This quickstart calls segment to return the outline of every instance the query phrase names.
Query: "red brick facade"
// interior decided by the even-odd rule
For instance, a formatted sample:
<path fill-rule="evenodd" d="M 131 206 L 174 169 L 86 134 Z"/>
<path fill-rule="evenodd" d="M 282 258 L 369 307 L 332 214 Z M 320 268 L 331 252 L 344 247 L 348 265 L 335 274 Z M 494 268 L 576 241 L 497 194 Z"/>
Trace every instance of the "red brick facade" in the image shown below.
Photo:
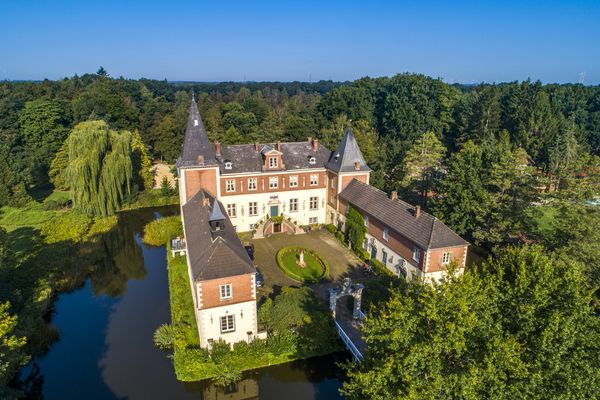
<path fill-rule="evenodd" d="M 217 196 L 217 173 L 216 169 L 190 169 L 188 170 L 184 170 L 186 198 L 186 201 L 193 197 L 200 189 L 204 189 L 214 196 Z"/>
<path fill-rule="evenodd" d="M 245 194 L 276 192 L 324 188 L 326 184 L 326 172 L 322 170 L 312 172 L 271 174 L 263 173 L 259 175 L 249 175 L 241 177 L 233 177 L 225 175 L 220 177 L 221 193 L 221 197 L 225 196 Z M 257 179 L 256 190 L 248 190 L 248 183 L 249 179 Z M 295 187 L 289 187 L 290 176 L 298 176 L 298 185 Z M 270 177 L 277 177 L 278 181 L 277 188 L 270 188 Z M 232 180 L 236 183 L 233 191 L 227 191 L 227 181 Z M 316 185 L 311 185 L 311 175 L 318 175 L 318 181 Z"/>
<path fill-rule="evenodd" d="M 199 292 L 200 308 L 203 309 L 245 302 L 255 300 L 253 285 L 254 273 L 251 274 L 239 275 L 218 279 L 202 281 Z M 232 284 L 232 297 L 229 299 L 221 299 L 220 292 L 220 285 Z"/>

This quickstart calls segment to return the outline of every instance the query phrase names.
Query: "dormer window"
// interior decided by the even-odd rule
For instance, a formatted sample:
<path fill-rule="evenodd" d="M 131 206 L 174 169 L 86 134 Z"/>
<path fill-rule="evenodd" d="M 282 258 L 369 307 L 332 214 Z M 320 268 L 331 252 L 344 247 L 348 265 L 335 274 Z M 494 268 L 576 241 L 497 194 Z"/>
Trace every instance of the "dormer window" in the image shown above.
<path fill-rule="evenodd" d="M 310 156 L 312 157 L 309 157 L 309 164 L 311 165 L 315 165 L 316 163 L 316 158 L 314 156 Z"/>
<path fill-rule="evenodd" d="M 194 119 L 194 126 L 198 126 L 199 124 L 199 123 L 198 119 Z"/>
<path fill-rule="evenodd" d="M 226 161 L 224 164 L 225 169 L 227 170 L 231 170 L 232 168 L 232 162 L 230 161 Z"/>
<path fill-rule="evenodd" d="M 277 168 L 278 166 L 278 157 L 269 157 L 269 168 Z"/>
<path fill-rule="evenodd" d="M 335 157 L 335 160 L 338 160 L 340 156 L 339 152 L 338 151 L 334 157 Z"/>

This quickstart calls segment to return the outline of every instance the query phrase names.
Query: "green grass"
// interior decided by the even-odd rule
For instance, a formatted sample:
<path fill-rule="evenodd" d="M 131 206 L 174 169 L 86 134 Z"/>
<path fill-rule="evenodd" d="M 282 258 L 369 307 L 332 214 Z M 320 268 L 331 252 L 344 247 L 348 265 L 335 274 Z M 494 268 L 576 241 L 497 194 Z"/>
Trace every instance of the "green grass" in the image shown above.
<path fill-rule="evenodd" d="M 42 201 L 31 201 L 23 207 L 15 207 L 5 206 L 0 208 L 0 226 L 4 227 L 8 232 L 23 227 L 30 227 L 41 228 L 43 224 L 47 222 L 54 217 L 66 211 L 62 210 L 46 210 L 44 206 L 50 202 L 60 202 L 69 199 L 69 192 L 64 192 L 54 191 Z"/>
<path fill-rule="evenodd" d="M 558 207 L 551 205 L 545 205 L 541 206 L 533 207 L 526 212 L 529 219 L 530 231 L 537 236 L 545 236 L 551 234 L 554 229 L 554 224 L 559 211 Z"/>
<path fill-rule="evenodd" d="M 313 251 L 308 249 L 293 247 L 285 247 L 280 249 L 276 256 L 279 267 L 289 276 L 296 280 L 303 282 L 317 282 L 325 277 L 329 277 L 329 267 L 326 261 L 324 260 Z M 304 252 L 304 260 L 306 264 L 304 268 L 299 266 L 298 262 L 301 250 Z"/>

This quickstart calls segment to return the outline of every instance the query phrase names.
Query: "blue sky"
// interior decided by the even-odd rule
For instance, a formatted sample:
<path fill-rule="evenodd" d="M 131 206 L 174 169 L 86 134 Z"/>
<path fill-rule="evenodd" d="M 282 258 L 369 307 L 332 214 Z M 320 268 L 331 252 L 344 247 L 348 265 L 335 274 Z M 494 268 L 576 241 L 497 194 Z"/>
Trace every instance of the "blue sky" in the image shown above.
<path fill-rule="evenodd" d="M 448 82 L 495 82 L 530 79 L 546 82 L 577 82 L 585 72 L 585 84 L 600 84 L 600 1 L 368 1 L 220 1 L 134 1 L 0 0 L 0 79 L 53 79 L 96 71 L 101 64 L 113 76 L 178 80 L 214 81 L 231 80 L 351 80 L 366 76 L 376 77 L 404 72 L 415 72 L 442 78 Z"/>

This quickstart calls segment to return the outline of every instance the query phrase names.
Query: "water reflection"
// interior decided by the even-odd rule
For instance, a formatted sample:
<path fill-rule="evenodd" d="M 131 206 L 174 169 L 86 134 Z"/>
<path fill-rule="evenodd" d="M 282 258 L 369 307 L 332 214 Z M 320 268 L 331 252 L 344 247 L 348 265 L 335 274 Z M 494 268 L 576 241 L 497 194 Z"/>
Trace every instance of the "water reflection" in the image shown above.
<path fill-rule="evenodd" d="M 52 324 L 60 331 L 60 339 L 46 355 L 35 360 L 21 375 L 32 398 L 57 399 L 207 399 L 287 399 L 339 399 L 340 376 L 335 364 L 343 355 L 329 356 L 266 368 L 245 374 L 241 382 L 225 388 L 216 387 L 209 382 L 182 383 L 176 380 L 171 362 L 166 353 L 153 346 L 152 336 L 157 326 L 170 320 L 165 248 L 145 246 L 140 239 L 143 226 L 156 217 L 152 209 L 120 214 L 118 226 L 98 242 L 104 252 L 96 261 L 98 268 L 81 289 L 61 295 L 56 303 Z M 157 210 L 162 215 L 173 215 L 179 208 Z"/>

